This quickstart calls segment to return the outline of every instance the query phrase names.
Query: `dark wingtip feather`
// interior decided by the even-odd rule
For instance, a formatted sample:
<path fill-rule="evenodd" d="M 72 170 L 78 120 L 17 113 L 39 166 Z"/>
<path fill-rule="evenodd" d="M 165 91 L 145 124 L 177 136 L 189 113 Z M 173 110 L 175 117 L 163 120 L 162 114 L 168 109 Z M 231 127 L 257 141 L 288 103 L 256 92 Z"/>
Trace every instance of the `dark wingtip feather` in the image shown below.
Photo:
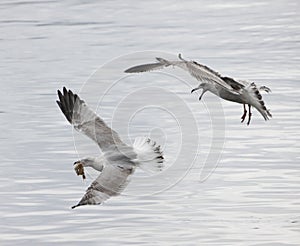
<path fill-rule="evenodd" d="M 167 64 L 164 64 L 160 62 L 156 63 L 152 63 L 139 65 L 129 68 L 123 72 L 127 73 L 139 73 L 146 72 L 162 68 L 162 67 Z"/>
<path fill-rule="evenodd" d="M 56 102 L 60 108 L 61 109 L 62 105 L 61 107 L 61 102 L 57 100 L 56 101 Z"/>
<path fill-rule="evenodd" d="M 60 100 L 62 100 L 62 96 L 63 98 L 61 91 L 59 90 L 57 90 L 57 93 Z"/>
<path fill-rule="evenodd" d="M 63 94 L 66 96 L 68 93 L 68 89 L 67 91 L 66 87 L 63 87 Z"/>
<path fill-rule="evenodd" d="M 124 71 L 126 73 L 132 73 L 132 68 L 129 68 Z"/>
<path fill-rule="evenodd" d="M 146 69 L 145 71 L 144 65 L 140 65 L 136 66 L 129 68 L 124 71 L 126 73 L 139 73 L 148 71 Z"/>
<path fill-rule="evenodd" d="M 74 96 L 72 92 L 67 90 L 66 87 L 63 87 L 62 93 L 60 90 L 57 90 L 58 98 L 59 96 L 59 101 L 56 102 L 67 119 L 71 124 L 72 120 L 74 105 Z"/>
<path fill-rule="evenodd" d="M 81 205 L 78 204 L 73 206 L 72 205 L 71 209 L 75 209 L 77 207 Z"/>

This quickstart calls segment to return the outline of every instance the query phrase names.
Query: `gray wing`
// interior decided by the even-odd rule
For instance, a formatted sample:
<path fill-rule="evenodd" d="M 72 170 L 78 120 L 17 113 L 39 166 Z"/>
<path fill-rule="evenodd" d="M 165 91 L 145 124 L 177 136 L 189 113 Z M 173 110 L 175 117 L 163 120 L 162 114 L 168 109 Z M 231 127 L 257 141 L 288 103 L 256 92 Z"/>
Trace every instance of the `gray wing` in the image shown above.
<path fill-rule="evenodd" d="M 206 66 L 198 63 L 194 61 L 188 61 L 183 59 L 179 53 L 179 61 L 171 61 L 161 58 L 156 58 L 158 62 L 154 63 L 146 64 L 135 66 L 124 71 L 127 73 L 133 73 L 144 72 L 161 69 L 171 66 L 176 66 L 185 70 L 190 73 L 190 75 L 194 77 L 199 81 L 206 83 L 210 83 L 214 85 L 218 84 L 232 93 L 239 94 L 239 93 L 223 80 L 220 74 Z"/>
<path fill-rule="evenodd" d="M 125 189 L 129 182 L 129 176 L 135 171 L 135 166 L 129 164 L 121 165 L 117 165 L 107 164 L 104 168 L 100 175 L 97 178 L 90 186 L 87 190 L 85 194 L 78 204 L 72 207 L 73 209 L 79 206 L 86 205 L 95 205 L 100 204 L 112 196 L 117 196 Z"/>
<path fill-rule="evenodd" d="M 242 89 L 250 85 L 250 83 L 241 80 L 237 81 L 232 78 L 228 77 L 222 77 L 223 80 L 234 89 L 237 90 L 237 91 Z"/>
<path fill-rule="evenodd" d="M 74 127 L 78 131 L 83 133 L 90 138 L 96 142 L 103 151 L 109 150 L 112 146 L 119 145 L 125 145 L 121 140 L 117 133 L 106 125 L 104 121 L 93 111 L 91 110 L 83 100 L 81 100 L 77 94 L 73 94 L 72 90 L 68 90 L 64 87 L 62 92 L 58 90 L 59 101 L 56 102 L 67 119 Z"/>

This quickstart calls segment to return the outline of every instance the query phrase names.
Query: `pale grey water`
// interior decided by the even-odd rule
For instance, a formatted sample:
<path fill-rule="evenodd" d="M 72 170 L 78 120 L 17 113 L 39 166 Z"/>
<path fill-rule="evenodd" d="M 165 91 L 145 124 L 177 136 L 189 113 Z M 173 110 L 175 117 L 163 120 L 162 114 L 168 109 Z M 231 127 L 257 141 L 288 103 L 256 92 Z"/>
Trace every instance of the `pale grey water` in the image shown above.
<path fill-rule="evenodd" d="M 129 4 L 122 1 L 68 1 L 0 1 L 0 67 L 1 99 L 0 118 L 1 134 L 0 217 L 0 245 L 64 244 L 69 245 L 254 245 L 300 245 L 300 111 L 299 87 L 300 69 L 300 22 L 298 1 L 188 1 L 180 3 L 172 1 L 133 1 Z M 254 80 L 272 88 L 272 94 L 263 96 L 274 117 L 267 123 L 255 112 L 251 126 L 238 123 L 243 108 L 236 104 L 222 101 L 225 118 L 225 143 L 221 158 L 216 169 L 205 182 L 200 182 L 201 163 L 196 163 L 182 180 L 171 188 L 158 194 L 142 196 L 144 188 L 150 194 L 154 185 L 147 183 L 140 187 L 130 186 L 127 191 L 135 196 L 124 195 L 111 199 L 103 206 L 86 207 L 75 210 L 70 209 L 80 198 L 91 180 L 83 184 L 72 169 L 72 164 L 78 157 L 74 144 L 72 131 L 55 104 L 56 90 L 65 85 L 78 92 L 86 80 L 103 64 L 119 56 L 145 50 L 157 50 L 174 54 L 182 52 L 184 56 L 206 64 L 224 74 L 238 78 Z M 145 75 L 126 79 L 107 100 L 99 111 L 108 122 L 120 98 L 144 84 L 162 87 L 184 99 L 195 114 L 199 135 L 200 153 L 197 160 L 204 160 L 210 148 L 211 131 L 209 115 L 204 104 L 197 101 L 197 96 L 188 94 L 191 88 L 175 82 L 171 76 Z M 176 158 L 180 137 L 177 126 L 172 119 L 155 109 L 148 109 L 135 118 L 129 129 L 132 136 L 143 135 L 153 129 L 152 134 L 160 137 L 163 128 L 169 135 L 165 147 L 166 159 L 170 161 Z M 187 136 L 182 144 L 182 154 L 187 156 L 182 168 L 175 166 L 173 172 L 180 176 L 189 166 L 189 156 L 194 154 L 195 148 L 192 134 Z M 97 153 L 97 147 L 90 141 L 75 133 L 79 155 Z M 118 116 L 116 128 L 125 139 L 127 123 L 123 127 L 122 120 L 127 118 L 131 111 L 125 108 Z M 212 104 L 217 98 L 208 94 L 203 97 L 206 104 Z M 116 71 L 106 71 L 107 80 L 114 80 Z M 185 116 L 186 110 L 180 107 L 175 110 L 180 117 Z M 128 66 L 137 64 L 133 54 L 128 61 Z M 150 92 L 146 100 L 158 101 Z M 143 62 L 151 61 L 153 56 L 143 56 Z M 128 67 L 124 63 L 118 72 Z M 89 97 L 86 92 L 83 96 L 88 102 Z M 197 85 L 196 81 L 190 80 L 193 85 Z M 196 126 L 191 120 L 191 128 Z"/>

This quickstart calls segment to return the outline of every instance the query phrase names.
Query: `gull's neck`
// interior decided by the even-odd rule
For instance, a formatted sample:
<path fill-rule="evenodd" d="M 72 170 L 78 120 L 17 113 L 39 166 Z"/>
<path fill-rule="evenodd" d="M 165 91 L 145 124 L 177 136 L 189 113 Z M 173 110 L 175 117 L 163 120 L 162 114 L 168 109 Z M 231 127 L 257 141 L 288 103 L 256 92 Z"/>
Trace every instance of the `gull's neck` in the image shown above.
<path fill-rule="evenodd" d="M 98 157 L 91 158 L 91 160 L 85 163 L 84 162 L 84 167 L 91 167 L 96 170 L 101 172 L 103 170 L 104 164 L 105 160 L 104 162 L 104 157 L 102 156 Z"/>

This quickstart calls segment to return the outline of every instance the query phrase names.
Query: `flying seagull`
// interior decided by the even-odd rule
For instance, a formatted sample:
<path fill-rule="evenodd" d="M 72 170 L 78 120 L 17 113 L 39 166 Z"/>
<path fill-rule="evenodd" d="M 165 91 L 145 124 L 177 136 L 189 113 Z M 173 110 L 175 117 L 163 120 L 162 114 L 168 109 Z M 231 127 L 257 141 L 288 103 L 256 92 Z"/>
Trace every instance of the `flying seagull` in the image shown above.
<path fill-rule="evenodd" d="M 77 174 L 85 178 L 84 167 L 91 167 L 100 172 L 100 174 L 91 184 L 78 204 L 72 207 L 73 208 L 84 205 L 92 205 L 101 204 L 110 197 L 119 195 L 125 189 L 129 181 L 137 166 L 149 172 L 157 172 L 162 170 L 164 160 L 161 149 L 156 143 L 148 138 L 136 138 L 132 147 L 122 142 L 116 131 L 108 127 L 100 117 L 88 107 L 86 103 L 76 94 L 64 87 L 62 92 L 57 90 L 59 99 L 57 103 L 68 121 L 70 122 L 77 131 L 81 132 L 91 139 L 95 141 L 103 152 L 102 156 L 84 158 L 74 163 L 74 168 Z"/>
<path fill-rule="evenodd" d="M 248 105 L 248 118 L 247 125 L 250 124 L 252 114 L 251 111 L 251 105 L 258 110 L 265 120 L 268 120 L 272 116 L 270 112 L 266 107 L 261 95 L 260 91 L 270 92 L 271 90 L 265 86 L 258 87 L 254 82 L 240 81 L 242 80 L 237 81 L 234 79 L 229 77 L 225 77 L 210 68 L 195 61 L 188 61 L 182 58 L 181 54 L 178 54 L 179 60 L 175 61 L 171 61 L 161 58 L 156 58 L 157 62 L 154 63 L 138 65 L 125 70 L 126 73 L 133 73 L 146 72 L 171 66 L 178 67 L 187 71 L 192 76 L 201 82 L 198 87 L 192 89 L 191 93 L 202 88 L 202 92 L 199 98 L 200 101 L 206 90 L 226 100 L 242 104 L 244 111 L 240 121 L 243 123 L 247 115 L 246 105 Z"/>

